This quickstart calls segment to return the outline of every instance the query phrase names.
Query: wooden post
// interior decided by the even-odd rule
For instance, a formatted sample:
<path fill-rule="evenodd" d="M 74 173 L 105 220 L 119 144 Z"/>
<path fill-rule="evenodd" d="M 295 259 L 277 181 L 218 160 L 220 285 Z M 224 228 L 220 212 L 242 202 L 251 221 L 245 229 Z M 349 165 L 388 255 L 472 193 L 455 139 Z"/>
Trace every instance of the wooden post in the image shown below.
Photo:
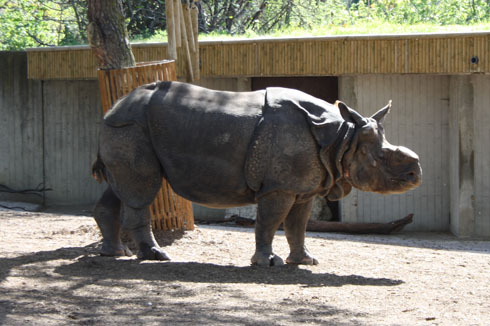
<path fill-rule="evenodd" d="M 194 79 L 199 81 L 200 77 L 200 67 L 199 52 L 198 35 L 199 31 L 198 20 L 198 15 L 199 13 L 198 8 L 195 2 L 194 2 L 191 7 L 191 21 L 192 23 L 194 40 L 195 50 L 192 54 L 193 69 Z"/>
<path fill-rule="evenodd" d="M 183 8 L 184 5 L 178 5 L 179 11 L 181 31 L 181 34 L 184 54 L 187 65 L 187 80 L 188 82 L 192 82 L 194 81 L 192 65 L 191 57 L 190 53 L 189 44 L 187 37 L 186 27 L 184 19 Z"/>
<path fill-rule="evenodd" d="M 180 23 L 181 17 L 179 8 L 181 7 L 181 0 L 173 0 L 174 2 L 173 6 L 174 12 L 174 20 L 175 32 L 176 48 L 180 48 L 182 44 L 181 39 L 182 41 L 181 30 L 181 21 Z"/>
<path fill-rule="evenodd" d="M 176 59 L 179 54 L 182 55 L 186 66 L 186 78 L 189 83 L 199 79 L 200 75 L 199 49 L 198 40 L 198 9 L 196 4 L 197 0 L 166 0 L 167 29 L 168 39 L 168 57 Z M 183 49 L 177 53 L 177 48 Z"/>
<path fill-rule="evenodd" d="M 191 17 L 191 11 L 189 5 L 190 4 L 186 1 L 187 2 L 182 5 L 183 9 L 183 14 L 186 30 L 187 40 L 189 45 L 190 53 L 195 52 L 195 48 L 193 32 L 193 27 Z"/>
<path fill-rule="evenodd" d="M 168 37 L 168 53 L 169 59 L 177 60 L 176 36 L 175 25 L 175 15 L 174 0 L 166 0 L 166 26 Z"/>

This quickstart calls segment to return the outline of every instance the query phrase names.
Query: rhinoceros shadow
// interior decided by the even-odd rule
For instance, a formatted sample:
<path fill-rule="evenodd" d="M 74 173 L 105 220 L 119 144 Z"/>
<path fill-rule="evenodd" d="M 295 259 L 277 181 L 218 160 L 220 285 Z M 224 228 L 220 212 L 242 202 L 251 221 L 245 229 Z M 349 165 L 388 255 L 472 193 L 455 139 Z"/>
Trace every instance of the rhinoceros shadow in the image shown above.
<path fill-rule="evenodd" d="M 54 300 L 62 302 L 66 309 L 64 318 L 75 324 L 97 324 L 108 317 L 97 310 L 96 306 L 102 302 L 118 312 L 120 300 L 103 298 L 103 293 L 79 296 L 75 290 L 94 284 L 111 287 L 116 286 L 123 288 L 133 289 L 132 280 L 153 281 L 162 281 L 165 290 L 158 290 L 165 293 L 184 298 L 196 296 L 191 287 L 182 287 L 180 282 L 197 283 L 208 283 L 211 287 L 218 286 L 219 292 L 227 291 L 226 283 L 291 284 L 308 287 L 355 285 L 396 286 L 404 281 L 379 278 L 369 278 L 357 275 L 342 276 L 326 273 L 316 273 L 291 266 L 270 268 L 225 266 L 213 264 L 190 262 L 144 262 L 134 259 L 118 259 L 96 255 L 101 243 L 96 242 L 84 247 L 70 247 L 36 252 L 14 257 L 0 257 L 0 283 L 14 270 L 21 269 L 25 276 L 38 283 L 47 284 L 54 281 L 64 281 L 68 288 L 50 287 L 41 291 L 35 287 L 24 288 L 20 286 L 13 290 L 0 289 L 0 293 L 4 295 L 0 301 L 0 325 L 4 324 L 8 317 L 24 319 L 58 311 L 55 306 L 50 306 Z M 221 324 L 252 325 L 260 324 L 260 320 L 252 321 L 264 313 L 264 306 L 253 304 L 234 307 L 232 311 L 237 311 L 247 317 L 230 313 L 228 306 L 203 309 L 205 303 L 186 305 L 185 318 L 197 319 L 202 324 L 216 324 L 217 317 Z M 309 318 L 313 315 L 319 317 L 312 324 L 323 324 L 322 318 L 331 318 L 336 321 L 340 316 L 352 318 L 363 317 L 364 313 L 347 310 L 320 302 L 313 302 L 304 307 L 286 309 L 286 313 L 293 314 L 287 318 Z M 164 317 L 157 311 L 161 309 L 148 310 L 153 318 L 164 320 L 170 324 L 176 324 L 183 319 L 182 302 L 166 303 Z M 144 295 L 130 296 L 133 306 L 147 306 L 148 300 Z M 120 315 L 121 324 L 132 324 L 136 317 L 129 312 Z M 230 296 L 251 300 L 247 293 L 233 293 Z M 335 325 L 352 325 L 339 320 Z M 279 322 L 272 322 L 268 325 L 283 325 Z M 285 302 L 285 306 L 291 303 Z"/>
<path fill-rule="evenodd" d="M 331 273 L 316 273 L 310 270 L 295 266 L 266 267 L 248 266 L 235 266 L 196 262 L 145 262 L 134 259 L 118 259 L 91 254 L 77 257 L 73 263 L 60 266 L 55 269 L 56 273 L 71 277 L 106 279 L 117 281 L 142 279 L 153 281 L 174 282 L 172 281 L 202 283 L 247 283 L 281 285 L 295 284 L 307 287 L 338 287 L 346 285 L 392 286 L 403 284 L 403 280 L 398 280 L 386 278 L 373 278 L 360 275 L 338 275 Z"/>
<path fill-rule="evenodd" d="M 196 262 L 155 262 L 141 261 L 134 258 L 124 259 L 119 259 L 112 257 L 102 257 L 97 254 L 100 243 L 97 242 L 84 247 L 67 247 L 49 251 L 42 251 L 11 258 L 0 258 L 0 281 L 4 279 L 12 269 L 23 265 L 62 259 L 73 261 L 70 263 L 61 265 L 55 268 L 55 272 L 68 277 L 76 277 L 94 279 L 130 280 L 134 279 L 155 280 L 169 282 L 176 281 L 202 283 L 246 283 L 269 284 L 297 284 L 308 287 L 322 287 L 352 285 L 387 286 L 395 286 L 405 283 L 401 280 L 385 278 L 372 278 L 354 274 L 348 275 L 338 275 L 331 273 L 317 273 L 308 269 L 289 265 L 277 267 L 235 266 Z"/>

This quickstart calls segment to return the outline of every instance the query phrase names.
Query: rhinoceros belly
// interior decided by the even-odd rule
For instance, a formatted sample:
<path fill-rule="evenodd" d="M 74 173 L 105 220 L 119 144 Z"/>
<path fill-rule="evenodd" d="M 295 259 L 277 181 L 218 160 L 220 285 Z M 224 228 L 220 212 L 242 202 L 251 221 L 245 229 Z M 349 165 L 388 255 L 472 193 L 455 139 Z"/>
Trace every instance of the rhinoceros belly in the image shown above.
<path fill-rule="evenodd" d="M 254 202 L 254 192 L 247 185 L 244 166 L 250 141 L 258 121 L 261 117 L 264 100 L 264 91 L 241 93 L 212 91 L 197 86 L 175 83 L 162 83 L 159 90 L 153 95 L 148 107 L 148 123 L 152 142 L 167 179 L 176 193 L 195 202 L 214 207 L 224 207 L 244 205 Z"/>

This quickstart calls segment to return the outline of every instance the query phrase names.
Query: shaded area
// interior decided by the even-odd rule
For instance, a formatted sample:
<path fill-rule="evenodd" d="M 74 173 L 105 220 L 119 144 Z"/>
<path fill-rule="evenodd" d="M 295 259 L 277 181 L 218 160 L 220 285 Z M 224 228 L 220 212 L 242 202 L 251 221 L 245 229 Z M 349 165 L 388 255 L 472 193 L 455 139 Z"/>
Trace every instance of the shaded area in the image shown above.
<path fill-rule="evenodd" d="M 43 324 L 105 325 L 122 324 L 138 325 L 143 324 L 176 323 L 226 325 L 284 325 L 283 321 L 321 325 L 327 320 L 337 325 L 362 325 L 360 320 L 366 315 L 319 301 L 308 302 L 295 299 L 283 299 L 279 302 L 273 302 L 284 308 L 279 311 L 268 311 L 264 301 L 255 297 L 245 288 L 233 289 L 231 284 L 297 285 L 304 287 L 340 287 L 346 285 L 390 286 L 401 285 L 404 281 L 381 278 L 369 278 L 358 275 L 339 275 L 327 273 L 316 273 L 293 266 L 277 268 L 244 267 L 226 266 L 194 262 L 186 263 L 146 262 L 97 256 L 99 242 L 83 247 L 74 247 L 34 253 L 11 258 L 0 258 L 2 284 L 8 276 L 21 277 L 26 281 L 12 288 L 0 287 L 0 324 L 19 325 L 24 323 Z M 44 284 L 43 290 L 36 289 L 36 284 Z M 73 261 L 67 264 L 56 260 Z M 226 303 L 227 296 L 233 303 Z"/>
<path fill-rule="evenodd" d="M 67 260 L 76 260 L 72 263 L 56 267 L 54 271 L 62 275 L 90 279 L 95 277 L 100 280 L 127 280 L 136 279 L 166 281 L 176 281 L 202 283 L 247 283 L 280 285 L 291 284 L 314 287 L 321 286 L 365 285 L 374 286 L 393 286 L 402 284 L 403 280 L 395 280 L 384 278 L 367 278 L 360 275 L 339 275 L 327 273 L 317 273 L 295 266 L 287 265 L 279 267 L 268 268 L 253 266 L 239 267 L 193 262 L 152 262 L 133 259 L 120 259 L 109 257 L 98 256 L 98 242 L 85 247 L 62 248 L 52 251 L 44 251 L 12 258 L 0 258 L 0 276 L 3 281 L 12 269 L 25 265 L 62 259 Z"/>
<path fill-rule="evenodd" d="M 14 291 L 6 295 L 9 299 L 0 301 L 0 322 L 15 320 L 19 322 L 8 325 L 21 325 L 29 321 L 33 324 L 68 325 L 183 325 L 283 325 L 287 323 L 308 323 L 308 325 L 325 325 L 326 321 L 335 325 L 366 325 L 359 320 L 366 315 L 319 302 L 305 305 L 292 302 L 284 302 L 283 307 L 280 312 L 267 310 L 263 302 L 249 297 L 242 293 L 235 294 L 235 298 L 243 302 L 243 304 L 231 306 L 227 305 L 222 306 L 217 304 L 212 298 L 207 302 L 197 304 L 192 302 L 193 296 L 182 296 L 180 289 L 169 288 L 156 292 L 137 295 L 127 299 L 120 299 L 104 298 L 101 293 L 90 296 L 79 296 L 71 292 L 58 289 L 42 293 L 38 291 Z M 25 304 L 25 298 L 27 294 L 32 304 Z M 7 313 L 12 318 L 6 318 Z"/>
<path fill-rule="evenodd" d="M 313 251 L 329 258 L 316 267 L 290 266 L 267 268 L 243 266 L 249 256 L 241 252 L 253 248 L 253 229 L 202 226 L 184 235 L 163 233 L 157 235 L 162 244 L 171 245 L 173 236 L 180 239 L 170 251 L 190 262 L 144 262 L 133 259 L 98 257 L 99 238 L 94 221 L 82 217 L 47 215 L 37 213 L 15 212 L 0 215 L 0 235 L 3 250 L 0 256 L 0 325 L 23 325 L 238 325 L 387 325 L 395 322 L 410 325 L 427 319 L 454 325 L 466 325 L 470 320 L 487 319 L 487 313 L 482 307 L 488 296 L 484 280 L 487 275 L 483 256 L 403 248 L 404 244 L 418 246 L 445 247 L 448 241 L 426 235 L 366 236 L 308 233 L 328 240 L 308 239 Z M 475 242 L 479 249 L 489 245 L 483 242 L 449 241 L 469 250 Z M 402 248 L 368 245 L 369 242 L 398 245 Z M 441 279 L 441 270 L 445 271 L 445 277 Z M 72 247 L 58 248 L 69 243 Z"/>
<path fill-rule="evenodd" d="M 253 266 L 241 267 L 191 262 L 146 263 L 138 260 L 115 260 L 110 258 L 94 256 L 84 256 L 71 264 L 58 267 L 55 271 L 60 274 L 70 276 L 80 277 L 97 275 L 101 279 L 107 278 L 112 280 L 117 279 L 135 279 L 156 280 L 170 282 L 176 281 L 200 283 L 248 283 L 261 284 L 284 285 L 292 284 L 310 287 L 356 285 L 383 286 L 390 286 L 401 285 L 403 281 L 384 278 L 367 278 L 360 275 L 339 275 L 327 273 L 315 273 L 309 270 L 287 265 L 282 267 L 265 268 Z"/>

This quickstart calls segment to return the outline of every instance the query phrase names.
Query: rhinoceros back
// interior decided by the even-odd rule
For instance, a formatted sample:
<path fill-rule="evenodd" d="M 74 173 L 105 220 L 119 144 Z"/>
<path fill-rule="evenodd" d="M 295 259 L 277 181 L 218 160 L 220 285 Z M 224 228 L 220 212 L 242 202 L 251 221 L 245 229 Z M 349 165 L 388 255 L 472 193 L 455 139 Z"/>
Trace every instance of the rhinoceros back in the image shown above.
<path fill-rule="evenodd" d="M 249 204 L 255 200 L 253 191 L 248 187 L 245 176 L 245 162 L 251 138 L 262 114 L 265 98 L 265 91 L 249 92 L 230 92 L 216 91 L 188 84 L 176 82 L 161 82 L 147 105 L 148 125 L 153 144 L 166 176 L 175 191 L 188 199 L 213 207 L 223 207 Z"/>
<path fill-rule="evenodd" d="M 157 87 L 158 83 L 152 83 L 138 87 L 127 95 L 118 100 L 108 112 L 104 115 L 104 123 L 109 126 L 114 127 L 123 127 L 137 123 L 146 128 L 146 107 L 152 95 Z"/>

